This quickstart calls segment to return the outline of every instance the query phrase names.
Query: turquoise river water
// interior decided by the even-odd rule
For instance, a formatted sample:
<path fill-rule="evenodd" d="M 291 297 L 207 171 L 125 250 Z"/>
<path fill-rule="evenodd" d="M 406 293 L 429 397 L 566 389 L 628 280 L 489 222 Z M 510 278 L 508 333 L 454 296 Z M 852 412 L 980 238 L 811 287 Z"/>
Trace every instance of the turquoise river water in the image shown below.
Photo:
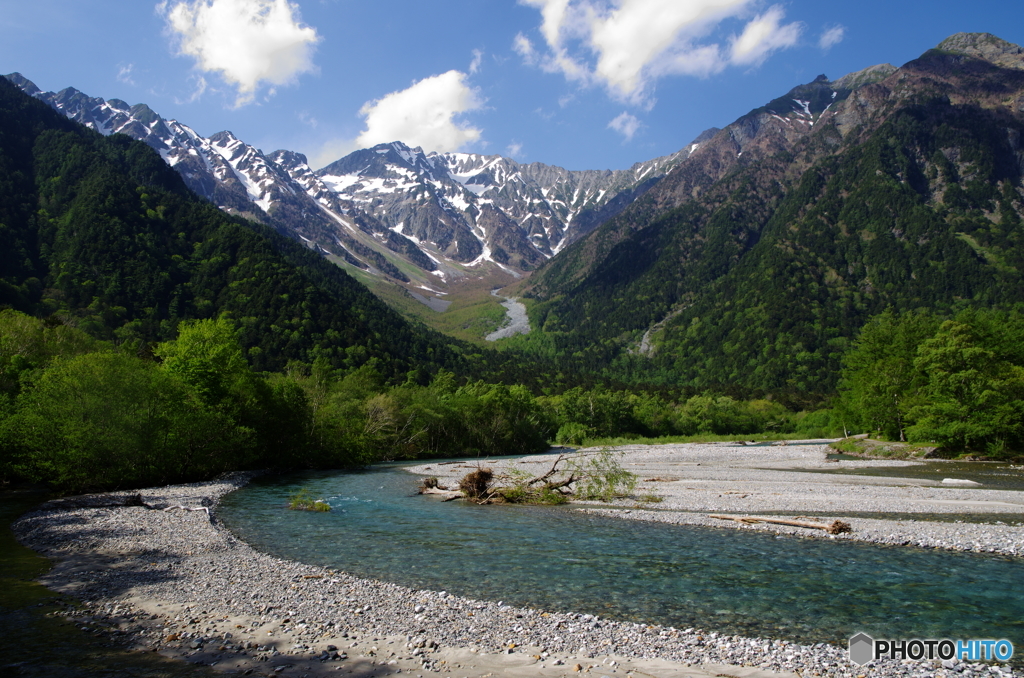
<path fill-rule="evenodd" d="M 474 598 L 557 611 L 584 612 L 614 619 L 812 642 L 842 643 L 859 630 L 878 638 L 1007 638 L 1024 649 L 1024 561 L 1000 557 L 779 536 L 729 529 L 687 527 L 625 520 L 565 508 L 478 506 L 414 494 L 419 478 L 394 465 L 356 473 L 307 473 L 260 479 L 224 498 L 220 513 L 227 527 L 255 548 L 285 558 L 337 568 L 352 574 Z M 286 510 L 286 498 L 302 487 L 334 507 L 328 514 Z"/>

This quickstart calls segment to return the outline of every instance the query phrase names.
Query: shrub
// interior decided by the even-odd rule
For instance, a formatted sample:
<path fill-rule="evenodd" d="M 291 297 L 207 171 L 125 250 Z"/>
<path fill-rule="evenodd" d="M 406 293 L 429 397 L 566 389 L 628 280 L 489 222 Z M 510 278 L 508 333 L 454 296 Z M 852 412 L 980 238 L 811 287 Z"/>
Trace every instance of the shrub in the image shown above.
<path fill-rule="evenodd" d="M 555 441 L 559 444 L 566 445 L 581 445 L 592 433 L 591 429 L 585 425 L 575 422 L 571 422 L 562 425 L 557 432 Z"/>
<path fill-rule="evenodd" d="M 327 512 L 331 511 L 331 506 L 325 501 L 321 499 L 313 499 L 307 488 L 303 488 L 289 497 L 288 508 L 292 510 L 297 510 L 317 512 Z"/>

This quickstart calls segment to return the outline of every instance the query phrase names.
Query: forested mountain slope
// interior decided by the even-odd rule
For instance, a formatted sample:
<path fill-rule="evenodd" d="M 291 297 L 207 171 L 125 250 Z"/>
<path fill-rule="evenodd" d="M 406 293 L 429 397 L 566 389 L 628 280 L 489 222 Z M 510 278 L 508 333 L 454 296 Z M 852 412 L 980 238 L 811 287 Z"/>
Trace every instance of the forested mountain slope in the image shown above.
<path fill-rule="evenodd" d="M 560 354 L 580 356 L 595 366 L 616 360 L 620 374 L 639 371 L 658 380 L 683 385 L 735 384 L 767 389 L 827 392 L 834 387 L 840 356 L 864 320 L 890 306 L 899 311 L 926 307 L 943 313 L 965 305 L 1009 305 L 1024 299 L 1022 172 L 1024 168 L 1024 55 L 1021 48 L 986 34 L 959 34 L 899 69 L 881 66 L 831 83 L 823 76 L 729 125 L 629 209 L 538 271 L 531 280 L 535 319 Z"/>
<path fill-rule="evenodd" d="M 178 174 L 150 147 L 121 135 L 105 137 L 66 118 L 0 77 L 0 305 L 76 325 L 99 337 L 140 344 L 173 338 L 180 319 L 211 318 L 227 313 L 242 329 L 242 341 L 255 368 L 281 370 L 289 360 L 311 361 L 322 354 L 337 367 L 355 368 L 375 358 L 385 376 L 403 375 L 409 370 L 435 371 L 441 367 L 465 373 L 468 364 L 456 342 L 408 323 L 341 270 L 310 249 L 263 226 L 232 217 L 189 191 Z"/>

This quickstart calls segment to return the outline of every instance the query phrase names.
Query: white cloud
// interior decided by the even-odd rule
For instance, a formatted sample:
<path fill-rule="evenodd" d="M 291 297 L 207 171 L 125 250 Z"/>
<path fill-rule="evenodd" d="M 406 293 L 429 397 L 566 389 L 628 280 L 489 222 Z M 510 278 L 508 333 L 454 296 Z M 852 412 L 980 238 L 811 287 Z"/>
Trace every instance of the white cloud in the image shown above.
<path fill-rule="evenodd" d="M 569 16 L 571 0 L 522 0 L 522 4 L 536 7 L 540 9 L 542 17 L 541 31 L 550 47 L 557 50 L 561 45 L 561 35 L 564 28 L 569 22 Z"/>
<path fill-rule="evenodd" d="M 134 69 L 134 64 L 130 63 L 126 65 L 119 66 L 117 80 L 125 84 L 136 85 L 132 77 L 132 73 Z"/>
<path fill-rule="evenodd" d="M 568 51 L 563 45 L 563 36 L 571 39 L 585 37 L 586 31 L 584 22 L 586 5 L 572 5 L 572 0 L 520 0 L 522 4 L 536 7 L 540 9 L 542 17 L 541 31 L 552 53 L 541 56 L 537 55 L 528 39 L 521 33 L 516 36 L 515 49 L 521 54 L 528 65 L 538 65 L 547 72 L 562 72 L 568 79 L 587 82 L 591 77 L 587 66 L 570 56 Z"/>
<path fill-rule="evenodd" d="M 476 74 L 480 69 L 482 64 L 483 54 L 482 50 L 474 49 L 472 52 L 473 57 L 469 67 L 469 74 Z"/>
<path fill-rule="evenodd" d="M 520 142 L 512 141 L 506 148 L 506 156 L 514 159 L 522 157 L 523 146 Z"/>
<path fill-rule="evenodd" d="M 401 141 L 413 147 L 420 146 L 427 151 L 452 152 L 480 139 L 482 131 L 457 121 L 455 116 L 481 108 L 482 104 L 474 90 L 465 83 L 467 75 L 454 69 L 445 73 L 420 80 L 407 89 L 390 93 L 380 99 L 366 103 L 359 112 L 365 118 L 366 128 L 355 140 L 356 148 L 363 148 L 394 141 Z"/>
<path fill-rule="evenodd" d="M 638 118 L 626 112 L 624 112 L 608 123 L 607 128 L 612 129 L 623 135 L 625 141 L 630 141 L 642 125 Z"/>
<path fill-rule="evenodd" d="M 165 1 L 157 5 L 157 11 L 165 17 L 170 30 L 178 40 L 179 53 L 195 58 L 198 69 L 208 72 L 219 72 L 226 81 L 238 89 L 236 107 L 252 102 L 260 84 L 283 85 L 292 82 L 299 74 L 315 70 L 312 58 L 313 49 L 320 39 L 314 28 L 302 25 L 298 17 L 298 7 L 287 0 L 178 0 L 171 4 Z"/>
<path fill-rule="evenodd" d="M 465 83 L 467 74 L 454 70 L 420 80 L 407 89 L 390 93 L 380 99 L 367 102 L 359 111 L 365 122 L 365 129 L 355 138 L 333 139 L 319 145 L 316 150 L 308 154 L 310 166 L 317 170 L 357 150 L 395 141 L 400 141 L 412 147 L 420 146 L 426 151 L 448 152 L 458 150 L 468 144 L 476 142 L 481 144 L 482 131 L 456 120 L 460 114 L 480 109 L 483 105 L 476 92 Z"/>
<path fill-rule="evenodd" d="M 802 26 L 799 22 L 781 25 L 784 14 L 782 7 L 776 4 L 763 14 L 756 17 L 747 24 L 742 34 L 731 41 L 731 61 L 739 65 L 757 65 L 763 62 L 771 52 L 795 45 L 802 31 Z"/>
<path fill-rule="evenodd" d="M 839 25 L 828 28 L 821 34 L 818 45 L 821 49 L 826 51 L 843 40 L 845 36 L 845 27 Z"/>
<path fill-rule="evenodd" d="M 718 44 L 700 46 L 686 46 L 660 60 L 650 68 L 651 77 L 659 77 L 667 75 L 687 75 L 701 77 L 707 77 L 722 71 L 728 64 L 728 60 Z"/>
<path fill-rule="evenodd" d="M 304 124 L 314 129 L 316 129 L 318 125 L 318 120 L 306 111 L 300 111 L 297 115 L 298 119 Z"/>
<path fill-rule="evenodd" d="M 189 78 L 194 80 L 196 84 L 192 94 L 187 99 L 182 100 L 175 97 L 175 101 L 178 105 L 189 104 L 193 103 L 199 100 L 208 88 L 207 82 L 203 76 L 199 75 L 194 75 Z"/>
<path fill-rule="evenodd" d="M 515 37 L 513 41 L 513 48 L 515 52 L 519 54 L 527 65 L 535 65 L 537 61 L 538 57 L 532 43 L 524 34 L 520 32 Z"/>
<path fill-rule="evenodd" d="M 543 19 L 539 29 L 549 49 L 541 56 L 524 34 L 517 35 L 514 47 L 528 65 L 538 65 L 548 72 L 562 72 L 570 81 L 603 83 L 615 98 L 634 103 L 648 102 L 655 80 L 668 75 L 683 74 L 704 77 L 719 72 L 730 64 L 747 65 L 758 62 L 774 51 L 794 44 L 801 31 L 800 23 L 781 24 L 783 12 L 777 5 L 749 22 L 742 34 L 729 47 L 701 41 L 726 20 L 749 17 L 757 0 L 519 0 L 523 4 L 538 8 Z"/>
<path fill-rule="evenodd" d="M 663 56 L 671 55 L 679 68 L 690 71 L 686 54 L 694 50 L 689 46 L 694 37 L 706 31 L 709 25 L 720 21 L 746 4 L 748 0 L 694 0 L 687 2 L 676 0 L 623 0 L 620 6 L 603 16 L 596 16 L 591 22 L 591 43 L 600 55 L 595 70 L 596 74 L 621 95 L 628 95 L 643 89 L 645 68 Z"/>

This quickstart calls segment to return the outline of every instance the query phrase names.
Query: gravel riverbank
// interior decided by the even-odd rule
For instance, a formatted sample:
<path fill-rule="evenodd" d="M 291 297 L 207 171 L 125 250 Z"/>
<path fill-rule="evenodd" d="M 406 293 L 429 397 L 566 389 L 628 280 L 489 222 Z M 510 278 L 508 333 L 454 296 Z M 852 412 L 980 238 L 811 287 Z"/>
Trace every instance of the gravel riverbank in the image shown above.
<path fill-rule="evenodd" d="M 896 476 L 890 477 L 841 474 L 842 470 L 913 467 L 917 462 L 863 459 L 835 461 L 825 458 L 829 450 L 824 444 L 792 444 L 768 446 L 734 446 L 719 444 L 617 446 L 621 464 L 640 478 L 637 494 L 656 494 L 658 502 L 638 503 L 634 498 L 619 501 L 594 510 L 611 517 L 713 527 L 760 530 L 816 538 L 839 539 L 1018 556 L 1024 556 L 1024 492 L 993 489 Z M 751 525 L 708 518 L 710 514 L 754 515 L 767 513 L 806 514 L 825 523 L 838 518 L 854 525 L 853 533 L 834 536 L 818 531 L 767 523 Z M 443 484 L 454 484 L 475 462 L 413 466 L 414 473 L 437 476 Z M 516 460 L 515 466 L 536 475 L 549 468 L 553 460 L 549 454 Z M 895 515 L 893 519 L 864 518 L 865 513 Z M 973 521 L 972 515 L 985 515 L 985 522 Z M 598 450 L 582 449 L 583 455 Z"/>
<path fill-rule="evenodd" d="M 112 495 L 98 495 L 83 502 L 52 502 L 21 518 L 12 526 L 21 542 L 56 561 L 42 583 L 85 602 L 83 608 L 68 607 L 66 614 L 82 626 L 140 651 L 151 651 L 229 672 L 251 675 L 338 675 L 561 676 L 586 674 L 600 676 L 835 676 L 996 676 L 983 664 L 885 661 L 862 669 L 848 662 L 845 646 L 802 646 L 780 640 L 721 635 L 699 629 L 675 629 L 520 608 L 357 578 L 334 570 L 282 560 L 253 550 L 217 524 L 218 498 L 249 481 L 242 473 L 214 482 L 143 490 L 140 496 L 152 508 L 100 506 L 113 503 Z M 730 456 L 720 449 L 674 446 L 677 450 L 633 449 L 626 452 L 662 474 L 686 464 L 728 468 Z M 700 497 L 684 500 L 692 491 L 673 493 L 658 506 L 675 509 L 676 517 L 723 492 L 717 484 L 737 482 L 708 472 Z M 665 519 L 672 511 L 628 511 L 623 517 Z M 1005 537 L 1020 554 L 1021 528 Z M 159 510 L 174 505 L 208 510 Z M 453 477 L 462 470 L 448 464 Z M 696 486 L 688 473 L 684 485 Z"/>

